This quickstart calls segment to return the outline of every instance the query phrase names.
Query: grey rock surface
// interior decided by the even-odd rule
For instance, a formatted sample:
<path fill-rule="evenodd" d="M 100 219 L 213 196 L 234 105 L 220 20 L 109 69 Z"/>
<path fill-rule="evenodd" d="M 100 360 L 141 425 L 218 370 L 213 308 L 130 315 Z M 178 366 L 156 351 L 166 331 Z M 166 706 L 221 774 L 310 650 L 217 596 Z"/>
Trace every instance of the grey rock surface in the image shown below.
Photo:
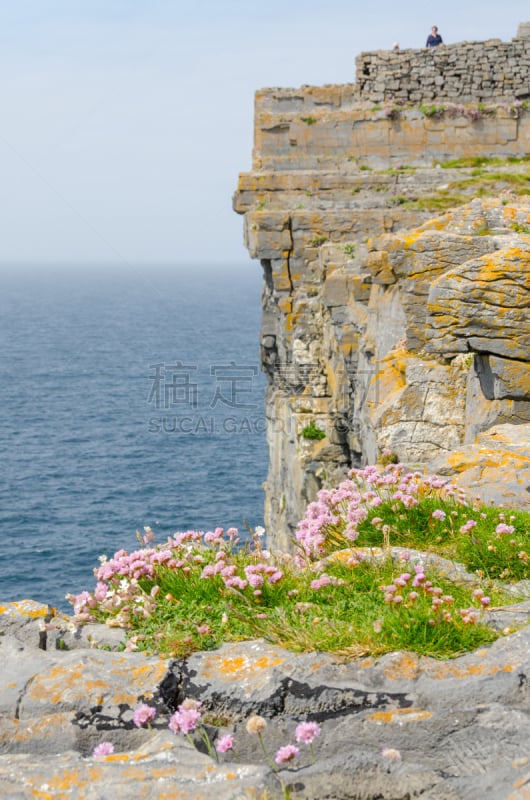
<path fill-rule="evenodd" d="M 287 790 L 292 798 L 343 800 L 402 800 L 418 797 L 434 800 L 524 800 L 530 787 L 530 627 L 526 626 L 480 650 L 449 661 L 439 661 L 405 652 L 347 661 L 322 653 L 295 654 L 260 640 L 228 644 L 219 649 L 172 662 L 140 654 L 89 649 L 39 650 L 39 626 L 47 608 L 27 602 L 5 606 L 0 617 L 0 796 L 14 800 L 25 798 L 85 798 L 92 800 L 115 798 L 211 798 L 212 792 L 221 800 L 283 798 Z M 219 756 L 219 764 L 207 754 L 199 735 L 194 734 L 194 747 L 184 736 L 176 736 L 166 727 L 171 713 L 186 698 L 201 701 L 206 731 L 213 744 L 225 733 L 234 734 L 235 750 Z M 271 768 L 278 747 L 294 742 L 297 723 L 315 721 L 323 732 L 314 742 L 314 759 L 309 746 L 299 743 L 300 755 L 286 766 Z M 498 624 L 523 624 L 528 621 L 529 602 L 496 610 Z M 151 729 L 135 727 L 132 721 L 134 706 L 144 701 L 158 709 Z M 261 742 L 245 728 L 250 716 L 258 714 L 266 720 Z M 114 755 L 92 757 L 93 747 L 103 741 L 113 742 Z"/>

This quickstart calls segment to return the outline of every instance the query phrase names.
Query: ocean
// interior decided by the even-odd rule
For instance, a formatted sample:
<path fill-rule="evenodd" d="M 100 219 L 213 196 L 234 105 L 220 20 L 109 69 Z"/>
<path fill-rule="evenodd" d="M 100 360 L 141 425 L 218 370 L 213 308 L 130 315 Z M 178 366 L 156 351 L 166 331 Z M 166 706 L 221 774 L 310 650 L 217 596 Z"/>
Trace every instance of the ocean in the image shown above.
<path fill-rule="evenodd" d="M 259 344 L 261 271 L 256 262 L 238 266 L 71 266 L 0 267 L 0 328 L 2 347 L 0 366 L 0 519 L 1 539 L 0 598 L 1 602 L 30 598 L 70 611 L 65 595 L 92 588 L 99 555 L 138 547 L 135 531 L 151 526 L 157 543 L 180 530 L 236 526 L 242 531 L 263 523 L 263 484 L 267 470 L 264 410 L 265 379 L 259 366 Z"/>

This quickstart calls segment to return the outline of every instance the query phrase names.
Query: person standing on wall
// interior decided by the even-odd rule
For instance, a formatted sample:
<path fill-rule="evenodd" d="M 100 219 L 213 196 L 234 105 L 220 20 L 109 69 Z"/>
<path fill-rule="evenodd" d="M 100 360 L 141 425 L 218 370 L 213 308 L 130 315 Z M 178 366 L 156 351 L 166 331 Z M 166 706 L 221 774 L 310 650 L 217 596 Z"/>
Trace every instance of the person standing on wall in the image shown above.
<path fill-rule="evenodd" d="M 437 26 L 433 26 L 431 30 L 431 34 L 427 37 L 426 48 L 436 47 L 441 44 L 444 44 L 441 35 L 439 34 Z"/>

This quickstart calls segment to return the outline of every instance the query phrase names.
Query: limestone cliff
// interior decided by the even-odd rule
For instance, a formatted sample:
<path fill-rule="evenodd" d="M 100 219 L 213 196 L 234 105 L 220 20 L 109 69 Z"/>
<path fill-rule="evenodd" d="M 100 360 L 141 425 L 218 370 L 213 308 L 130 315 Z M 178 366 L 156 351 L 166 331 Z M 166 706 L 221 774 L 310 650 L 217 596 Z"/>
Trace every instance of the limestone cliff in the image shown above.
<path fill-rule="evenodd" d="M 495 425 L 530 423 L 530 215 L 529 188 L 530 117 L 519 86 L 530 71 L 521 57 L 513 74 L 499 68 L 501 54 L 512 67 L 516 54 L 530 48 L 525 24 L 512 44 L 492 43 L 450 46 L 433 55 L 423 51 L 364 54 L 357 61 L 363 77 L 354 85 L 261 90 L 256 96 L 253 170 L 240 176 L 233 207 L 245 217 L 245 240 L 251 256 L 261 261 L 264 277 L 261 349 L 263 367 L 269 379 L 266 402 L 270 459 L 265 506 L 266 525 L 274 544 L 286 548 L 305 507 L 321 486 L 340 480 L 349 467 L 387 457 L 428 468 L 457 472 L 451 454 L 496 430 Z M 412 67 L 426 58 L 442 63 L 452 80 L 424 82 L 426 106 L 419 102 L 423 84 L 409 86 Z M 530 459 L 526 450 L 513 468 L 513 491 L 501 501 L 529 501 Z M 454 79 L 464 56 L 476 65 L 476 102 L 470 102 L 469 82 Z M 389 85 L 398 99 L 389 100 Z"/>

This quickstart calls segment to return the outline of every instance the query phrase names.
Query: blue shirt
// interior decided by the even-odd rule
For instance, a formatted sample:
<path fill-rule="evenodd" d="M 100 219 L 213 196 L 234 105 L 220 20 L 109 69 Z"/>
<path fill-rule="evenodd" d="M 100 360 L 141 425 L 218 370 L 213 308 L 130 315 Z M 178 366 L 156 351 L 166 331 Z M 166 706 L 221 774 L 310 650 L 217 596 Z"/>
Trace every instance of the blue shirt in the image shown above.
<path fill-rule="evenodd" d="M 443 43 L 442 38 L 440 34 L 435 35 L 431 34 L 427 37 L 426 47 L 435 47 Z"/>

